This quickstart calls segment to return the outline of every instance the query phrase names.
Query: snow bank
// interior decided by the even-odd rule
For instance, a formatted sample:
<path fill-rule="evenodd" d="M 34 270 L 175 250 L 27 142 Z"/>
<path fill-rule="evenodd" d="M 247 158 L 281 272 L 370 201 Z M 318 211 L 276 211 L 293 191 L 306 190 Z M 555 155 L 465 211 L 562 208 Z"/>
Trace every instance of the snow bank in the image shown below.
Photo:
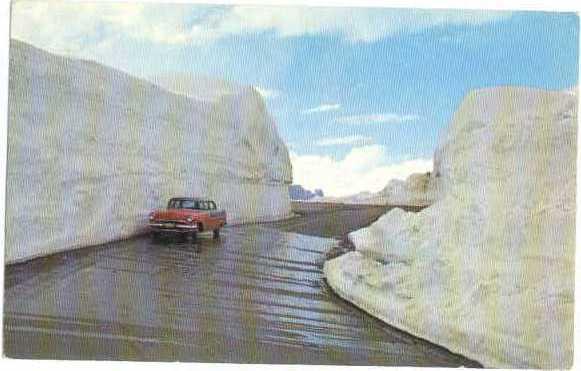
<path fill-rule="evenodd" d="M 258 92 L 249 87 L 242 87 L 206 102 L 169 92 L 155 85 L 93 62 L 70 59 L 50 54 L 18 41 L 12 41 L 10 53 L 6 231 L 6 262 L 10 263 L 62 250 L 103 243 L 130 236 L 143 229 L 149 209 L 165 206 L 168 198 L 177 195 L 199 195 L 213 198 L 228 212 L 230 224 L 283 218 L 291 215 L 288 186 L 291 182 L 291 167 L 287 149 L 281 140 Z"/>
<path fill-rule="evenodd" d="M 436 197 L 436 191 L 435 180 L 431 177 L 431 173 L 425 173 L 423 174 L 412 174 L 404 181 L 396 179 L 392 180 L 384 189 L 375 195 L 376 202 L 384 204 L 393 205 L 427 206 L 433 203 Z"/>
<path fill-rule="evenodd" d="M 342 197 L 316 197 L 310 201 L 340 203 L 349 204 L 382 205 L 415 206 L 426 206 L 430 205 L 435 201 L 437 194 L 436 179 L 433 178 L 429 172 L 424 174 L 416 173 L 409 176 L 406 180 L 392 179 L 384 189 L 376 193 L 368 192 L 361 192 L 353 195 Z"/>
<path fill-rule="evenodd" d="M 574 258 L 575 242 L 575 206 L 577 97 L 567 92 L 553 92 L 521 88 L 506 87 L 474 91 L 466 97 L 436 153 L 433 175 L 441 187 L 441 199 L 420 213 L 407 213 L 399 209 L 392 210 L 369 227 L 349 234 L 357 250 L 327 262 L 324 269 L 329 284 L 341 296 L 388 323 L 478 361 L 489 367 L 567 368 L 572 366 L 573 348 Z"/>

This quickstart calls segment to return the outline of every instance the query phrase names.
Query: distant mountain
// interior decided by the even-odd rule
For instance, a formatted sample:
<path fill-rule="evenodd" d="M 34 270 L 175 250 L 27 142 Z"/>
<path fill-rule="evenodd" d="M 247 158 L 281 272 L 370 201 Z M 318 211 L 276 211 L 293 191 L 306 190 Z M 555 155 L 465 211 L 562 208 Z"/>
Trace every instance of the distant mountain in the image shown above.
<path fill-rule="evenodd" d="M 292 200 L 309 200 L 315 197 L 324 197 L 324 192 L 320 189 L 315 189 L 314 192 L 306 189 L 299 185 L 289 185 L 289 195 Z"/>
<path fill-rule="evenodd" d="M 351 195 L 340 197 L 324 197 L 311 200 L 319 202 L 350 204 L 376 205 L 409 206 L 429 206 L 434 202 L 438 191 L 437 179 L 432 173 L 413 173 L 406 180 L 392 179 L 383 190 L 373 193 L 366 191 Z"/>

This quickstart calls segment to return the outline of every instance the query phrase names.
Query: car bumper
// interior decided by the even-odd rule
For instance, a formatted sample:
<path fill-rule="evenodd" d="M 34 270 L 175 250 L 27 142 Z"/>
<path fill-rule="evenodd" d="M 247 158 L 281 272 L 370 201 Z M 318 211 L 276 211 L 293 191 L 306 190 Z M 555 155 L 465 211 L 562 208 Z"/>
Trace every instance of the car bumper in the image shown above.
<path fill-rule="evenodd" d="M 181 233 L 194 232 L 198 231 L 198 226 L 196 225 L 179 224 L 173 223 L 164 223 L 150 222 L 149 225 L 150 229 L 157 232 L 166 232 Z"/>

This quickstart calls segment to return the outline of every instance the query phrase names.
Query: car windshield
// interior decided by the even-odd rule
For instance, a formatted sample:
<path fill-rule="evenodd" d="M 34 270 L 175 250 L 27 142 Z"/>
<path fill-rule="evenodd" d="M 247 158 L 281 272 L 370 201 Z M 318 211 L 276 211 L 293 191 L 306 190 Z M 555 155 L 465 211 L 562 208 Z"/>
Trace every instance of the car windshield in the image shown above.
<path fill-rule="evenodd" d="M 186 199 L 171 199 L 168 205 L 168 208 L 175 209 L 194 209 L 196 210 L 201 209 L 200 204 L 200 202 L 196 200 Z"/>
<path fill-rule="evenodd" d="M 171 199 L 168 204 L 168 209 L 182 209 L 205 210 L 216 210 L 217 207 L 214 201 L 210 201 L 193 199 Z"/>

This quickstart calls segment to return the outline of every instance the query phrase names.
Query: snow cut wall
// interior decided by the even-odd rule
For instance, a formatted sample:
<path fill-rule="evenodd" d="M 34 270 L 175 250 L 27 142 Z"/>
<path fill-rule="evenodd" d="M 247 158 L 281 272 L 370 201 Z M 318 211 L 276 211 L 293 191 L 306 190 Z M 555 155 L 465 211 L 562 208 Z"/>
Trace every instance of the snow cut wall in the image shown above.
<path fill-rule="evenodd" d="M 238 87 L 207 102 L 170 92 L 150 83 L 96 63 L 57 56 L 12 39 L 10 53 L 5 263 L 12 263 L 59 251 L 99 244 L 131 236 L 143 230 L 149 210 L 165 206 L 171 196 L 205 196 L 215 199 L 228 213 L 230 224 L 286 218 L 291 214 L 288 187 L 291 182 L 291 167 L 287 149 L 281 140 L 258 92 L 250 87 Z"/>
<path fill-rule="evenodd" d="M 324 269 L 329 284 L 341 296 L 389 324 L 478 361 L 489 367 L 524 368 L 571 368 L 573 356 L 573 343 L 577 102 L 576 94 L 569 91 L 547 91 L 523 88 L 505 87 L 473 91 L 465 98 L 436 152 L 433 176 L 438 182 L 438 199 L 432 206 L 416 214 L 394 209 L 367 228 L 351 233 L 349 237 L 356 247 L 355 251 L 326 262 Z"/>

